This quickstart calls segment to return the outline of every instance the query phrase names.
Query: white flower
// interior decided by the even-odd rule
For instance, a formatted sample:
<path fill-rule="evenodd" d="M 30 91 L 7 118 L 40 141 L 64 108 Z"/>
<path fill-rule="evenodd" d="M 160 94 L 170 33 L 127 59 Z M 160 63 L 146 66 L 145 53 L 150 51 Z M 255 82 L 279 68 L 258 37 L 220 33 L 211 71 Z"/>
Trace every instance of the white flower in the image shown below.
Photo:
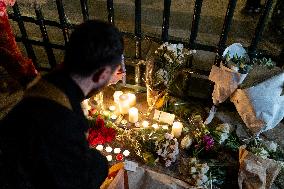
<path fill-rule="evenodd" d="M 207 176 L 203 174 L 203 176 L 202 174 L 200 178 L 203 183 L 206 183 L 208 181 L 208 177 Z"/>
<path fill-rule="evenodd" d="M 189 54 L 190 52 L 190 54 L 194 54 L 198 51 L 194 50 L 190 50 Z"/>
<path fill-rule="evenodd" d="M 216 130 L 224 133 L 229 133 L 233 131 L 233 126 L 227 123 L 222 123 L 224 124 L 219 124 L 217 128 L 216 126 Z"/>
<path fill-rule="evenodd" d="M 222 133 L 220 136 L 219 144 L 221 144 L 226 140 L 227 140 L 229 136 L 228 133 Z"/>
<path fill-rule="evenodd" d="M 182 43 L 178 43 L 180 44 L 177 44 L 176 48 L 177 46 L 177 50 L 178 48 L 181 52 L 183 50 L 184 46 Z"/>
<path fill-rule="evenodd" d="M 182 149 L 186 149 L 190 147 L 193 141 L 191 137 L 188 135 L 184 137 L 181 142 L 181 147 Z"/>
<path fill-rule="evenodd" d="M 172 140 L 174 138 L 172 134 L 168 133 L 165 134 L 165 139 L 170 140 Z"/>
<path fill-rule="evenodd" d="M 169 167 L 170 166 L 172 162 L 170 160 L 166 160 L 165 165 L 167 167 Z"/>
<path fill-rule="evenodd" d="M 204 182 L 200 179 L 196 179 L 195 182 L 196 187 L 197 186 L 201 186 L 203 183 Z"/>
<path fill-rule="evenodd" d="M 191 167 L 190 170 L 191 175 L 192 174 L 196 173 L 196 171 L 197 171 L 195 167 Z"/>
<path fill-rule="evenodd" d="M 207 163 L 203 163 L 205 164 L 202 164 L 200 169 L 200 173 L 205 174 L 209 171 L 209 167 L 208 167 Z"/>
<path fill-rule="evenodd" d="M 261 150 L 255 154 L 259 156 L 262 158 L 265 159 L 269 156 L 269 153 L 263 148 L 258 149 Z"/>
<path fill-rule="evenodd" d="M 162 149 L 158 149 L 157 154 L 160 155 L 161 155 L 162 151 Z"/>
<path fill-rule="evenodd" d="M 170 63 L 173 63 L 173 61 L 171 57 L 167 54 L 165 52 L 164 56 L 166 60 Z"/>
<path fill-rule="evenodd" d="M 189 159 L 189 163 L 192 163 L 193 164 L 197 162 L 197 159 L 194 157 Z"/>
<path fill-rule="evenodd" d="M 264 144 L 268 150 L 272 152 L 276 152 L 278 146 L 277 143 L 276 143 L 272 141 L 268 141 L 264 143 Z"/>

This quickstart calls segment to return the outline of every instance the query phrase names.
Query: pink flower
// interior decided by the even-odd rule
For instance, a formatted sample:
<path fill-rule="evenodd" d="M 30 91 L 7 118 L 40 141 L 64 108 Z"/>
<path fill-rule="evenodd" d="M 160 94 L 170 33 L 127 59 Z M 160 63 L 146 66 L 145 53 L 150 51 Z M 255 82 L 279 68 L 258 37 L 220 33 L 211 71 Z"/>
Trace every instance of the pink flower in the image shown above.
<path fill-rule="evenodd" d="M 205 150 L 208 151 L 213 148 L 214 144 L 214 140 L 212 136 L 208 135 L 205 135 L 203 138 L 203 142 L 205 146 Z"/>

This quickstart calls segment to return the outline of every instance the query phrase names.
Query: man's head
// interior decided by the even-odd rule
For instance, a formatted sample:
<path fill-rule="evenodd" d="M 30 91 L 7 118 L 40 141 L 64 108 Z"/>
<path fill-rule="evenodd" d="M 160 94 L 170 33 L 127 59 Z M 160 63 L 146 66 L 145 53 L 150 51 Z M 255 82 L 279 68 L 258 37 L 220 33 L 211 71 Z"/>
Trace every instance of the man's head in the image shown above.
<path fill-rule="evenodd" d="M 76 81 L 81 80 L 86 80 L 78 83 L 81 88 L 83 87 L 83 91 L 87 97 L 89 96 L 90 90 L 98 90 L 108 84 L 109 82 L 114 76 L 120 67 L 123 56 L 124 45 L 122 36 L 118 29 L 112 25 L 101 21 L 94 20 L 90 20 L 76 27 L 71 35 L 69 43 L 67 45 L 64 62 L 64 70 L 71 74 L 72 78 Z M 81 86 L 82 82 L 84 86 Z"/>

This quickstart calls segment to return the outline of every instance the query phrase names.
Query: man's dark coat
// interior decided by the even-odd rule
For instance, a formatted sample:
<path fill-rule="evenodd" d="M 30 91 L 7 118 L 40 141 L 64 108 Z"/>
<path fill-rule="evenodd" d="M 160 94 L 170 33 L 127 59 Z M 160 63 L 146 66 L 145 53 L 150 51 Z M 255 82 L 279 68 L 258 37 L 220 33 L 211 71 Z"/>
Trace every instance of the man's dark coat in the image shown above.
<path fill-rule="evenodd" d="M 42 78 L 43 83 L 51 84 L 54 88 L 42 90 L 40 88 L 35 90 L 40 93 L 35 95 L 27 93 L 26 97 L 19 103 L 15 107 L 0 123 L 0 155 L 1 159 L 0 170 L 0 189 L 5 188 L 11 188 L 20 189 L 24 188 L 49 189 L 94 189 L 99 187 L 106 177 L 108 172 L 108 167 L 106 159 L 97 151 L 89 148 L 86 139 L 86 133 L 88 129 L 88 124 L 81 108 L 80 103 L 84 98 L 82 91 L 71 78 L 67 74 L 60 72 L 55 72 Z M 67 105 L 64 105 L 64 96 L 67 100 Z M 57 99 L 53 97 L 58 95 Z"/>

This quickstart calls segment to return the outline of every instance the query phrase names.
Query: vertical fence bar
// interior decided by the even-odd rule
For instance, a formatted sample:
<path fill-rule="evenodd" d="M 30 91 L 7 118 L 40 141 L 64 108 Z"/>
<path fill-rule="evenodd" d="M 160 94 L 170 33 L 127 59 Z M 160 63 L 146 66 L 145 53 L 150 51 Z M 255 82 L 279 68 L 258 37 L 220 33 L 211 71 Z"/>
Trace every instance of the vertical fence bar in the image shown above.
<path fill-rule="evenodd" d="M 141 0 L 135 0 L 135 44 L 136 42 L 135 49 L 135 57 L 136 59 L 140 59 L 141 57 L 141 40 L 142 36 L 141 27 Z"/>
<path fill-rule="evenodd" d="M 162 41 L 164 42 L 168 41 L 169 36 L 168 38 L 169 22 L 170 14 L 171 0 L 164 0 L 164 5 L 163 18 L 162 33 Z"/>
<path fill-rule="evenodd" d="M 44 47 L 47 54 L 49 63 L 52 68 L 54 68 L 56 66 L 56 62 L 55 57 L 53 51 L 53 50 L 50 46 L 50 41 L 47 32 L 46 27 L 44 22 L 44 18 L 42 14 L 41 7 L 35 3 L 34 7 L 37 19 L 38 24 L 40 27 L 41 32 L 44 44 Z"/>
<path fill-rule="evenodd" d="M 141 42 L 142 38 L 141 21 L 141 0 L 135 0 L 135 35 L 135 58 L 137 59 L 141 59 Z M 138 62 L 135 66 L 135 83 L 136 85 L 140 85 L 141 83 L 141 76 L 140 65 Z"/>
<path fill-rule="evenodd" d="M 83 20 L 85 21 L 89 20 L 89 13 L 87 0 L 80 0 L 81 4 L 81 8 L 83 16 Z"/>
<path fill-rule="evenodd" d="M 114 26 L 114 13 L 113 0 L 107 0 L 107 4 L 108 18 L 109 23 L 113 24 Z"/>
<path fill-rule="evenodd" d="M 260 41 L 265 28 L 266 23 L 269 16 L 270 9 L 271 9 L 273 4 L 273 0 L 267 0 L 265 4 L 264 10 L 263 11 L 259 19 L 255 32 L 255 34 L 251 42 L 249 49 L 249 53 L 248 53 L 251 59 L 255 58 L 257 55 L 256 49 L 257 49 L 258 44 Z"/>
<path fill-rule="evenodd" d="M 33 48 L 31 44 L 29 43 L 28 38 L 27 32 L 23 21 L 22 18 L 17 2 L 16 1 L 13 7 L 13 10 L 15 18 L 18 24 L 22 37 L 22 41 L 25 47 L 29 58 L 31 58 L 35 66 L 38 67 L 36 56 Z"/>
<path fill-rule="evenodd" d="M 195 42 L 197 37 L 199 24 L 201 12 L 203 0 L 196 0 L 195 3 L 194 12 L 192 20 L 191 34 L 190 35 L 189 46 L 191 49 L 195 49 L 196 47 L 196 46 Z"/>
<path fill-rule="evenodd" d="M 66 46 L 66 44 L 69 40 L 69 34 L 67 21 L 66 16 L 63 5 L 62 0 L 56 0 L 56 2 L 59 18 L 61 26 L 62 31 L 63 33 L 65 44 Z"/>
<path fill-rule="evenodd" d="M 233 19 L 235 9 L 237 1 L 238 0 L 230 0 L 228 6 L 226 13 L 226 14 L 223 26 L 222 32 L 220 36 L 220 38 L 217 49 L 217 55 L 215 59 L 215 64 L 218 65 L 219 65 L 220 61 L 220 59 L 225 48 L 226 43 L 230 29 Z"/>

